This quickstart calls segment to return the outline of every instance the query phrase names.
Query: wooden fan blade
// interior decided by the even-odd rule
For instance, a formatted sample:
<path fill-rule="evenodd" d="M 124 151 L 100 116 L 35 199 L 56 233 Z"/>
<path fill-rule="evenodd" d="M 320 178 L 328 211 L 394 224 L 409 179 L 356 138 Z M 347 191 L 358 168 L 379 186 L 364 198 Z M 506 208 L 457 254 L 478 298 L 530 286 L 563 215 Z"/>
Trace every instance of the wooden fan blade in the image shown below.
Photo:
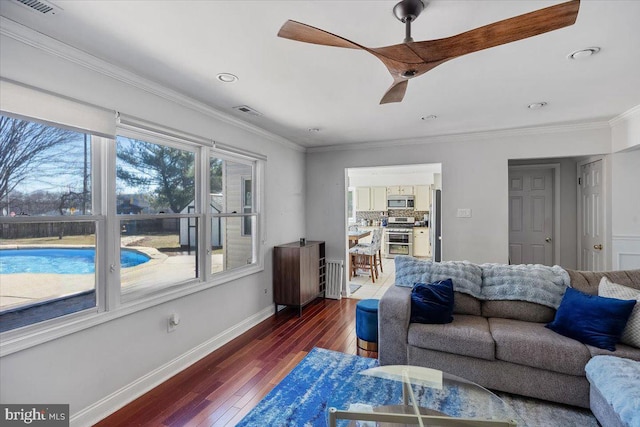
<path fill-rule="evenodd" d="M 393 85 L 389 88 L 379 103 L 382 104 L 397 102 L 401 102 L 405 95 L 408 84 L 408 80 L 396 80 Z"/>
<path fill-rule="evenodd" d="M 314 27 L 292 20 L 288 20 L 281 28 L 277 35 L 280 37 L 302 42 L 338 47 L 356 49 L 363 49 L 363 47 L 344 38 Z"/>
<path fill-rule="evenodd" d="M 414 51 L 426 62 L 442 61 L 485 49 L 524 39 L 572 25 L 576 21 L 581 0 L 572 0 L 567 2 L 497 22 L 462 33 L 451 37 L 435 40 L 408 43 L 409 47 Z"/>

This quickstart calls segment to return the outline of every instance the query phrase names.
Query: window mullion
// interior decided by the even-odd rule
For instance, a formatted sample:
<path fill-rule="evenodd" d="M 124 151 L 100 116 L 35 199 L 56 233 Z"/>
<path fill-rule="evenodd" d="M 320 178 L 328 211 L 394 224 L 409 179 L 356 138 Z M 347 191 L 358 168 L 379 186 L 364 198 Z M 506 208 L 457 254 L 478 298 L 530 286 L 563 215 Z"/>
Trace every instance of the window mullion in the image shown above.
<path fill-rule="evenodd" d="M 116 146 L 115 141 L 109 140 L 102 147 L 102 163 L 103 171 L 101 175 L 103 180 L 102 184 L 102 188 L 104 192 L 102 212 L 106 217 L 106 223 L 104 232 L 105 240 L 104 245 L 105 257 L 101 259 L 105 262 L 101 265 L 105 282 L 106 293 L 106 310 L 115 310 L 120 304 L 120 264 L 119 260 L 120 232 L 120 221 L 116 214 Z"/>
<path fill-rule="evenodd" d="M 200 166 L 196 168 L 196 177 L 199 177 L 196 181 L 196 211 L 200 214 L 197 219 L 200 221 L 197 254 L 199 261 L 199 276 L 201 280 L 206 282 L 210 280 L 211 272 L 211 217 L 209 204 L 210 196 L 210 182 L 209 175 L 210 171 L 209 162 L 209 148 L 203 147 L 197 153 L 198 157 L 196 164 Z"/>

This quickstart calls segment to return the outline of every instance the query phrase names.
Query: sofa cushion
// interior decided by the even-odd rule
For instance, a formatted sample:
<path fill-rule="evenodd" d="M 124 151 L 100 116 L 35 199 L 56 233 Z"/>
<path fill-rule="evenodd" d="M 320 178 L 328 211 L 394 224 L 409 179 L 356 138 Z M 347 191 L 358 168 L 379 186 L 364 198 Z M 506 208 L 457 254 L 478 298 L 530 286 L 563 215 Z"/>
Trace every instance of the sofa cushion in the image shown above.
<path fill-rule="evenodd" d="M 635 270 L 627 270 L 604 272 L 581 271 L 571 270 L 566 270 L 570 278 L 570 286 L 581 291 L 591 295 L 598 295 L 598 288 L 602 277 L 606 277 L 611 281 L 626 286 L 637 289 L 640 289 L 640 269 Z"/>
<path fill-rule="evenodd" d="M 599 285 L 598 296 L 628 300 L 635 300 L 636 304 L 627 322 L 621 338 L 621 342 L 635 347 L 640 348 L 640 290 L 624 286 L 610 281 L 607 277 L 603 277 Z"/>
<path fill-rule="evenodd" d="M 543 323 L 551 322 L 554 318 L 556 310 L 555 309 L 534 303 L 523 301 L 483 301 L 481 305 L 482 316 L 489 318 L 493 317 Z"/>
<path fill-rule="evenodd" d="M 639 409 L 640 395 L 640 362 L 627 359 L 609 356 L 597 356 L 590 360 L 585 369 L 587 378 L 591 385 L 597 389 L 605 400 L 620 418 L 623 425 L 630 427 L 640 426 L 640 413 Z"/>
<path fill-rule="evenodd" d="M 611 351 L 603 349 L 589 345 L 586 346 L 592 357 L 600 355 L 605 355 L 614 356 L 640 361 L 640 349 L 630 346 L 624 344 L 618 343 L 615 351 Z"/>
<path fill-rule="evenodd" d="M 487 319 L 479 316 L 465 315 L 456 315 L 453 322 L 448 324 L 427 324 L 411 323 L 408 332 L 408 343 L 413 346 L 433 350 L 491 360 L 495 360 L 495 343 L 490 333 Z"/>
<path fill-rule="evenodd" d="M 496 359 L 517 364 L 578 376 L 584 375 L 584 367 L 591 357 L 586 346 L 577 341 L 555 333 L 545 327 L 544 323 L 527 322 L 516 320 L 496 318 L 490 318 L 488 321 L 491 333 L 496 344 Z"/>
<path fill-rule="evenodd" d="M 452 322 L 453 318 L 454 294 L 452 280 L 448 279 L 443 281 L 439 281 L 429 284 L 418 283 L 413 288 L 411 294 L 411 322 L 433 324 L 443 324 Z"/>
<path fill-rule="evenodd" d="M 556 332 L 584 343 L 614 351 L 616 342 L 618 342 L 636 302 L 632 300 L 621 300 L 585 294 L 572 288 L 568 288 L 553 321 L 546 326 Z"/>
<path fill-rule="evenodd" d="M 481 316 L 481 301 L 474 297 L 470 295 L 459 292 L 454 292 L 454 314 L 461 314 L 474 315 Z"/>

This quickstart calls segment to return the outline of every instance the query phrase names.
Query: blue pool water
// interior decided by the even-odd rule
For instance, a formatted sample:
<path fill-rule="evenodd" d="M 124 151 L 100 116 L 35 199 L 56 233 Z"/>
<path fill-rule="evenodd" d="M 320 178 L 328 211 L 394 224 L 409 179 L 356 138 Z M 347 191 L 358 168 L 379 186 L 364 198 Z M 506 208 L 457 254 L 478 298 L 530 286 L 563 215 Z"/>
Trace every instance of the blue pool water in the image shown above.
<path fill-rule="evenodd" d="M 82 248 L 78 249 L 68 248 L 45 248 L 37 249 L 18 249 L 0 250 L 0 274 L 25 273 L 83 274 L 95 272 L 95 250 L 91 248 Z M 121 268 L 132 267 L 149 261 L 149 257 L 136 251 L 125 249 L 121 249 Z"/>

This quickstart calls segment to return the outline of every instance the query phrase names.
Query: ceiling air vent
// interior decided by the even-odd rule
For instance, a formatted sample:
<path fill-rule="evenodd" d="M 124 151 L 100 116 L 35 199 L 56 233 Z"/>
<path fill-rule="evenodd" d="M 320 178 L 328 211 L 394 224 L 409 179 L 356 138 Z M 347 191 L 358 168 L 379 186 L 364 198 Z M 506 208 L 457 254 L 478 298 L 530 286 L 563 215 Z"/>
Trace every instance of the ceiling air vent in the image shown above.
<path fill-rule="evenodd" d="M 248 106 L 244 105 L 240 106 L 233 107 L 233 109 L 234 109 L 243 113 L 244 113 L 255 116 L 262 116 L 262 113 L 259 112 Z"/>
<path fill-rule="evenodd" d="M 41 12 L 39 13 L 50 15 L 54 15 L 60 11 L 60 8 L 46 1 L 42 0 L 14 0 L 18 3 L 25 6 L 34 11 Z"/>

